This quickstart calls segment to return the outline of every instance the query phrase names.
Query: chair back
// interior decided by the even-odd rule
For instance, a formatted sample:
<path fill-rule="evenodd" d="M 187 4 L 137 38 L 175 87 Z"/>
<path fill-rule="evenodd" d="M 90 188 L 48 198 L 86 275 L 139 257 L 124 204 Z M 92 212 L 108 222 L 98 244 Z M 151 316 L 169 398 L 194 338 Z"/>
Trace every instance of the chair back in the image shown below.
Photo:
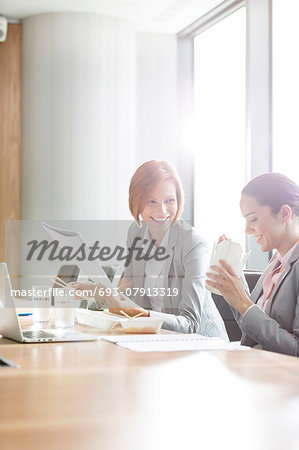
<path fill-rule="evenodd" d="M 226 328 L 230 341 L 237 341 L 241 339 L 242 333 L 235 319 L 229 306 L 222 296 L 216 295 L 217 294 L 212 294 L 213 299 L 220 313 L 225 324 Z M 255 271 L 244 271 L 245 278 L 247 282 L 250 293 L 255 286 L 257 281 L 261 275 L 261 272 Z"/>

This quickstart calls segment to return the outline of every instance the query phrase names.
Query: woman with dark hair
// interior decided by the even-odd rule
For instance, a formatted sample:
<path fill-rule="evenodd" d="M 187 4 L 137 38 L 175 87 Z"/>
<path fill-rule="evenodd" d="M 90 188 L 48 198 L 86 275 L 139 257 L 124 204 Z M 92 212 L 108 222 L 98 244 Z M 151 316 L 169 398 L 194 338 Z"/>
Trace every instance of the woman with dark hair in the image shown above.
<path fill-rule="evenodd" d="M 276 250 L 268 266 L 258 281 L 250 297 L 246 293 L 240 279 L 234 272 L 229 264 L 221 260 L 220 265 L 211 267 L 216 273 L 208 273 L 208 277 L 214 280 L 205 283 L 219 290 L 227 302 L 231 306 L 236 319 L 243 333 L 241 343 L 263 349 L 295 356 L 299 356 L 299 186 L 282 174 L 274 173 L 267 173 L 259 176 L 250 181 L 243 189 L 240 204 L 241 212 L 246 221 L 246 233 L 254 235 L 263 252 Z"/>

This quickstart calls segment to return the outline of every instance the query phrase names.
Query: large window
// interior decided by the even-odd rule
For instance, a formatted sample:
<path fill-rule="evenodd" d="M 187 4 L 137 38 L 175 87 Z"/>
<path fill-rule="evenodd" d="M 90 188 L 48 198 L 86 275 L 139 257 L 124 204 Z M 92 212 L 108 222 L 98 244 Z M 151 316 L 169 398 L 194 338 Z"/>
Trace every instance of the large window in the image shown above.
<path fill-rule="evenodd" d="M 195 115 L 198 133 L 196 140 L 194 190 L 195 188 L 194 218 L 196 229 L 206 237 L 210 246 L 223 232 L 232 239 L 241 243 L 245 249 L 244 225 L 239 208 L 240 192 L 246 181 L 245 130 L 245 111 L 246 89 L 245 71 L 246 61 L 246 27 L 245 8 L 243 7 L 197 36 L 194 40 L 194 51 Z"/>
<path fill-rule="evenodd" d="M 298 120 L 299 98 L 299 30 L 298 26 L 299 8 L 299 4 L 298 0 L 273 0 L 273 171 L 283 173 L 299 184 L 299 145 Z"/>

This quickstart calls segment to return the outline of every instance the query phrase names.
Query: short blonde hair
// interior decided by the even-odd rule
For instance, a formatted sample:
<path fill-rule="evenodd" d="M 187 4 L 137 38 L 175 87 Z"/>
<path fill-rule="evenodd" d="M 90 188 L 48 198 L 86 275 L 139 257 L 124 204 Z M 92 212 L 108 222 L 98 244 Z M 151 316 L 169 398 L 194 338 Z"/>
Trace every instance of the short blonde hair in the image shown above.
<path fill-rule="evenodd" d="M 175 184 L 176 188 L 177 203 L 178 207 L 174 221 L 178 220 L 178 219 L 182 213 L 184 205 L 184 194 L 181 181 L 177 172 L 173 165 L 167 161 L 159 160 L 152 160 L 144 163 L 138 167 L 131 180 L 129 190 L 129 208 L 132 215 L 139 226 L 140 226 L 140 219 L 139 217 L 145 205 L 145 197 L 161 182 L 165 180 L 173 180 Z"/>

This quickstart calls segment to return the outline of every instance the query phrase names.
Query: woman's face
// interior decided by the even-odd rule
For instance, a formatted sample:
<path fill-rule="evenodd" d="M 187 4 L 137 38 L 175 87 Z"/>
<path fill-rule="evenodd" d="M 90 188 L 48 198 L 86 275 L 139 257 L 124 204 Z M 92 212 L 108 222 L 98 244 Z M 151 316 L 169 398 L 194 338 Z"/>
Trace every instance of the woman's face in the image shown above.
<path fill-rule="evenodd" d="M 170 224 L 174 219 L 176 215 L 178 207 L 177 202 L 176 189 L 175 184 L 173 180 L 164 180 L 157 185 L 150 193 L 145 199 L 145 204 L 144 208 L 141 213 L 142 219 L 146 222 L 153 222 L 159 224 Z"/>
<path fill-rule="evenodd" d="M 252 234 L 256 238 L 256 242 L 260 245 L 262 251 L 265 252 L 275 249 L 279 250 L 282 245 L 285 234 L 285 223 L 280 212 L 277 215 L 273 214 L 268 206 L 261 206 L 252 196 L 242 195 L 240 203 L 240 208 L 243 216 L 246 220 L 246 234 Z"/>

